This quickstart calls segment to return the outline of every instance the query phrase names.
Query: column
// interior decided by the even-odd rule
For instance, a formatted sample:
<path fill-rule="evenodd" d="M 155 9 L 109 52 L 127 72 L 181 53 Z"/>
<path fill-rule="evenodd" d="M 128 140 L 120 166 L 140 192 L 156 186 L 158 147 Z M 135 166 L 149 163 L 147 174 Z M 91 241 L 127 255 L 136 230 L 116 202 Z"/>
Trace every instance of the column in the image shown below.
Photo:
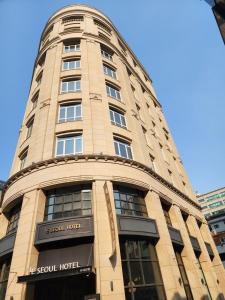
<path fill-rule="evenodd" d="M 101 293 L 101 300 L 124 300 L 124 290 L 122 270 L 118 236 L 115 213 L 113 193 L 111 181 L 107 183 L 109 189 L 110 199 L 114 217 L 114 223 L 116 227 L 116 258 L 112 262 L 109 258 L 112 253 L 112 242 L 111 238 L 109 217 L 107 207 L 105 195 L 103 188 L 105 181 L 97 180 L 93 185 L 93 195 L 94 215 L 95 237 L 95 263 L 97 278 L 97 288 L 96 286 L 97 293 Z"/>
<path fill-rule="evenodd" d="M 160 238 L 156 245 L 156 249 L 163 280 L 166 294 L 168 300 L 173 300 L 180 299 L 185 296 L 185 292 L 183 286 L 180 285 L 179 281 L 180 277 L 180 273 L 177 265 L 174 251 L 167 225 L 165 219 L 160 200 L 159 195 L 153 190 L 146 195 L 146 204 L 148 212 L 148 215 L 152 218 L 156 220 L 159 234 Z"/>
<path fill-rule="evenodd" d="M 208 224 L 204 223 L 203 222 L 200 228 L 201 235 L 204 241 L 210 243 L 212 249 L 214 254 L 214 257 L 211 262 L 211 267 L 212 271 L 214 274 L 214 279 L 215 277 L 214 283 L 215 281 L 217 282 L 213 284 L 215 285 L 215 290 L 217 287 L 217 297 L 221 294 L 225 296 L 225 271 L 223 265 L 219 256 L 218 251 L 215 244 L 211 234 L 208 227 Z"/>
<path fill-rule="evenodd" d="M 209 288 L 212 299 L 217 299 L 218 291 L 218 289 L 216 281 L 216 277 L 214 271 L 212 267 L 212 263 L 205 245 L 205 240 L 202 235 L 196 220 L 194 216 L 190 215 L 188 220 L 194 231 L 195 236 L 198 240 L 201 249 L 201 253 L 199 257 L 199 259 L 202 269 L 204 273 L 205 279 Z"/>
<path fill-rule="evenodd" d="M 186 227 L 185 222 L 182 216 L 180 208 L 175 204 L 171 207 L 170 211 L 171 221 L 175 228 L 179 229 L 183 240 L 184 246 L 183 250 L 182 250 L 181 254 L 187 275 L 189 282 L 190 286 L 194 299 L 199 299 L 204 295 L 204 291 L 202 285 L 197 266 L 197 261 L 196 256 L 193 249 L 189 235 L 189 233 Z"/>
<path fill-rule="evenodd" d="M 26 193 L 23 197 L 23 201 L 18 226 L 15 244 L 11 264 L 10 272 L 9 276 L 7 289 L 6 300 L 20 300 L 25 299 L 26 284 L 17 283 L 17 277 L 20 276 L 29 274 L 30 266 L 37 266 L 38 252 L 34 246 L 34 242 L 36 227 L 37 222 L 43 221 L 45 198 L 43 192 L 40 190 L 35 190 Z"/>

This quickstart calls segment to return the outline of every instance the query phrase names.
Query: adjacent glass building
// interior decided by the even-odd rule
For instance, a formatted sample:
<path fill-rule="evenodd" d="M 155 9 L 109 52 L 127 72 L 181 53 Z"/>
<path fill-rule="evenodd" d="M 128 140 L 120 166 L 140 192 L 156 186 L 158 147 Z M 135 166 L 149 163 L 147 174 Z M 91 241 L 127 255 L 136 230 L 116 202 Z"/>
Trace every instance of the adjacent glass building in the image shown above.
<path fill-rule="evenodd" d="M 94 8 L 83 5 L 72 5 L 63 8 L 51 16 L 43 31 L 33 72 L 29 96 L 10 176 L 4 187 L 1 203 L 0 228 L 0 299 L 15 300 L 75 299 L 130 300 L 222 299 L 225 292 L 225 283 L 224 269 L 204 217 L 193 193 L 152 84 L 152 80 L 108 17 Z"/>

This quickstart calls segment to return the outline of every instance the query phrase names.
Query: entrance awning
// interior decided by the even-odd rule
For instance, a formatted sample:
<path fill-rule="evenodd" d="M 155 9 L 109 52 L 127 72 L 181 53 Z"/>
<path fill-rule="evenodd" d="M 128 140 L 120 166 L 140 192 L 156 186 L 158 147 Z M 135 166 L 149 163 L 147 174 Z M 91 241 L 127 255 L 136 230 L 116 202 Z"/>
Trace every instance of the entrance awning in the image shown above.
<path fill-rule="evenodd" d="M 87 266 L 85 267 L 84 267 L 73 269 L 52 272 L 35 274 L 20 276 L 18 276 L 17 282 L 20 283 L 28 283 L 37 282 L 37 281 L 53 279 L 58 278 L 62 278 L 70 276 L 90 274 L 95 274 L 94 270 L 93 270 L 92 266 Z"/>

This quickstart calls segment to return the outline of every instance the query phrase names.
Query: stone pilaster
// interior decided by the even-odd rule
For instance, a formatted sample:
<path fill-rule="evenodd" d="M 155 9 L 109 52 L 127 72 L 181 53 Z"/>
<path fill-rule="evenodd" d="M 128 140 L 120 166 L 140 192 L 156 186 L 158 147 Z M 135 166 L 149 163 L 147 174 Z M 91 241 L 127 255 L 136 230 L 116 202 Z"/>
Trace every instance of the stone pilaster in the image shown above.
<path fill-rule="evenodd" d="M 25 297 L 26 284 L 17 283 L 17 277 L 24 275 L 29 273 L 30 266 L 36 265 L 38 257 L 38 252 L 34 245 L 34 240 L 36 227 L 36 223 L 43 220 L 44 208 L 44 199 L 42 191 L 38 190 L 35 190 L 24 194 L 16 238 L 11 264 L 10 272 L 9 276 L 7 289 L 6 300 L 23 300 Z"/>
<path fill-rule="evenodd" d="M 103 187 L 105 182 L 98 180 L 93 185 L 93 201 L 94 211 L 95 221 L 94 219 L 95 227 L 95 264 L 97 276 L 97 293 L 101 293 L 101 299 L 104 300 L 124 300 L 124 290 L 122 270 L 118 236 L 118 232 L 116 232 L 116 258 L 113 263 L 109 259 L 112 252 L 112 242 L 110 232 L 110 225 L 105 195 Z M 111 204 L 114 217 L 115 215 L 115 211 L 113 197 L 112 185 L 109 181 L 107 183 L 109 190 Z M 117 228 L 116 221 L 114 218 L 114 223 Z"/>
<path fill-rule="evenodd" d="M 177 265 L 174 251 L 168 229 L 163 212 L 159 196 L 155 191 L 147 193 L 146 198 L 146 204 L 149 216 L 156 220 L 160 238 L 156 245 L 156 249 L 163 280 L 166 294 L 168 300 L 173 300 L 178 299 L 178 296 L 185 297 L 185 292 L 183 288 L 179 282 L 180 275 L 179 270 Z"/>

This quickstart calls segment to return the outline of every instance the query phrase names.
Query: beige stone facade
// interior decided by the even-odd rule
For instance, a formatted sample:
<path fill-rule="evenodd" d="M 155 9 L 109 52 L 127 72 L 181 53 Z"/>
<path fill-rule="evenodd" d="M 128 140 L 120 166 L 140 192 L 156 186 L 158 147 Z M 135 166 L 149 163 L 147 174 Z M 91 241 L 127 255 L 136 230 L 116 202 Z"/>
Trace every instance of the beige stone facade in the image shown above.
<path fill-rule="evenodd" d="M 91 299 L 109 300 L 113 299 L 152 300 L 205 299 L 220 300 L 225 294 L 225 273 L 205 219 L 196 200 L 153 88 L 151 79 L 112 23 L 104 14 L 93 8 L 82 5 L 70 5 L 56 12 L 49 20 L 43 32 L 34 68 L 31 87 L 10 176 L 6 184 L 1 205 L 0 226 L 0 272 L 1 300 L 73 299 L 73 284 L 80 288 L 80 296 L 76 295 L 76 299 L 84 299 L 85 295 L 94 294 Z M 65 291 L 53 299 L 60 280 Z M 86 250 L 91 244 L 90 256 L 87 265 L 80 262 L 86 259 Z M 80 268 L 72 268 L 72 263 L 77 263 Z M 67 270 L 58 269 L 67 264 Z M 39 292 L 45 288 L 46 294 Z M 71 288 L 71 295 L 66 294 Z"/>

